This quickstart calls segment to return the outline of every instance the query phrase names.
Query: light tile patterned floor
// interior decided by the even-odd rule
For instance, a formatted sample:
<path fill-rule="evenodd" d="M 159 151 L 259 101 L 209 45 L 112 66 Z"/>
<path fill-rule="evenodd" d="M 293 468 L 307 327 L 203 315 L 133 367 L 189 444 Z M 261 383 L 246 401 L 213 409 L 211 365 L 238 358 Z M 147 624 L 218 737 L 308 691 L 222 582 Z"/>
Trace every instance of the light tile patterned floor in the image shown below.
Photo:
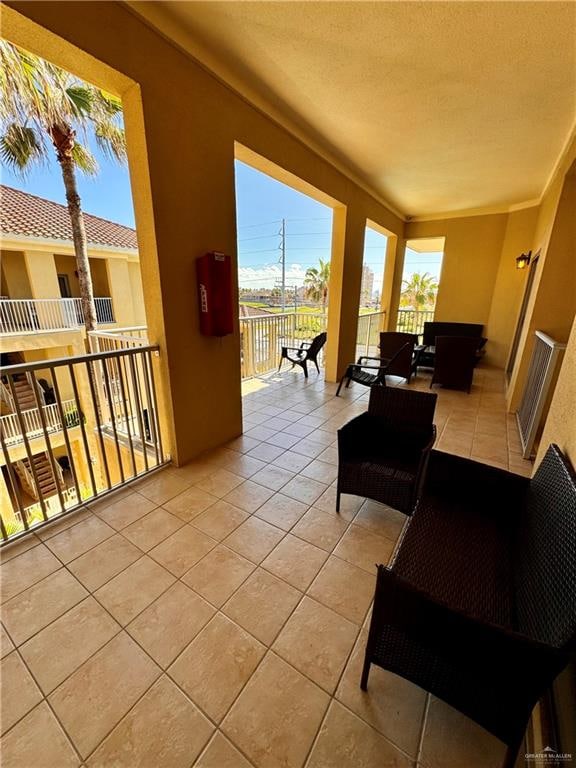
<path fill-rule="evenodd" d="M 398 768 L 491 768 L 500 764 L 503 745 L 458 713 L 405 680 L 373 666 L 367 694 L 360 691 L 359 680 L 375 578 L 373 563 L 387 560 L 405 519 L 400 513 L 357 497 L 345 497 L 341 516 L 335 515 L 336 430 L 366 407 L 368 391 L 356 385 L 336 400 L 335 387 L 312 375 L 306 383 L 300 371 L 245 383 L 245 435 L 183 468 L 165 470 L 4 550 L 0 572 L 2 604 L 2 719 L 4 768 L 126 767 L 173 768 Z M 438 391 L 438 447 L 527 473 L 531 466 L 521 459 L 512 420 L 505 415 L 501 372 L 478 369 L 472 394 Z M 428 388 L 422 375 L 410 386 Z"/>

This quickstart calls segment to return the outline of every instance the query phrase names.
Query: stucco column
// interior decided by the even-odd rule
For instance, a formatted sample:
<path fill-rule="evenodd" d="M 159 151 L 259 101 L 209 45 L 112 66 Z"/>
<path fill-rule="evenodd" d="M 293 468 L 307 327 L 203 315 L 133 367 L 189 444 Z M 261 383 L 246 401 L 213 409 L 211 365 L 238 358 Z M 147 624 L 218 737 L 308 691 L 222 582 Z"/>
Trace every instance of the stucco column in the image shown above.
<path fill-rule="evenodd" d="M 130 277 L 128 262 L 126 259 L 110 258 L 106 260 L 108 277 L 108 283 L 113 306 L 114 316 L 116 323 L 120 326 L 130 326 L 134 324 L 134 319 L 135 315 L 133 303 L 132 287 Z"/>
<path fill-rule="evenodd" d="M 396 331 L 397 323 L 397 318 L 401 295 L 406 246 L 406 240 L 400 237 L 397 242 L 390 293 L 387 327 L 388 331 Z"/>
<path fill-rule="evenodd" d="M 334 209 L 328 318 L 328 337 L 326 359 L 326 381 L 337 381 L 343 374 L 347 365 L 356 358 L 356 340 L 361 286 L 366 217 L 352 208 L 339 207 Z"/>
<path fill-rule="evenodd" d="M 54 256 L 52 253 L 36 251 L 24 251 L 24 257 L 32 298 L 39 299 L 55 299 L 60 298 L 60 293 Z"/>

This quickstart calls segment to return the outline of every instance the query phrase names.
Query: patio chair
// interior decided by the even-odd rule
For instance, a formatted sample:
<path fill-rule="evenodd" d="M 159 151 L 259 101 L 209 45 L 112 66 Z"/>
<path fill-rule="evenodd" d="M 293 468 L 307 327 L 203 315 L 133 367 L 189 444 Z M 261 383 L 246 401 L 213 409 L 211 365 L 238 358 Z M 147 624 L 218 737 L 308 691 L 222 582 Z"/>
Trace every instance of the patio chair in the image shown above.
<path fill-rule="evenodd" d="M 343 384 L 346 379 L 346 387 L 347 389 L 352 381 L 369 387 L 378 386 L 386 386 L 386 376 L 394 367 L 396 362 L 404 353 L 405 347 L 410 347 L 410 342 L 400 347 L 392 357 L 388 359 L 381 357 L 361 356 L 356 363 L 349 364 L 344 375 L 340 382 L 335 396 L 339 396 Z M 363 362 L 364 361 L 373 361 L 379 363 L 376 365 Z"/>
<path fill-rule="evenodd" d="M 418 335 L 402 332 L 389 331 L 380 333 L 380 357 L 384 359 L 390 359 L 394 358 L 394 362 L 389 364 L 387 374 L 403 377 L 409 384 L 412 374 L 416 374 L 416 361 L 414 349 L 418 342 Z M 399 355 L 394 357 L 399 350 Z"/>
<path fill-rule="evenodd" d="M 408 515 L 412 512 L 421 492 L 430 452 L 436 436 L 433 419 L 437 396 L 395 387 L 373 387 L 371 390 L 368 411 L 349 422 L 338 431 L 338 469 L 336 511 L 340 512 L 340 494 L 346 493 L 363 496 L 388 505 Z"/>
<path fill-rule="evenodd" d="M 282 346 L 281 357 L 280 363 L 278 369 L 279 372 L 285 358 L 292 363 L 292 368 L 296 365 L 301 366 L 304 372 L 305 378 L 308 378 L 307 362 L 313 362 L 319 374 L 320 373 L 317 358 L 327 339 L 327 332 L 323 332 L 318 335 L 310 342 L 302 342 L 299 347 L 294 347 Z M 289 352 L 295 352 L 295 356 L 290 356 Z"/>
<path fill-rule="evenodd" d="M 476 354 L 478 346 L 478 339 L 469 337 L 445 336 L 436 336 L 434 368 L 430 384 L 430 388 L 434 383 L 459 389 L 465 389 L 469 393 L 471 388 L 476 360 Z"/>

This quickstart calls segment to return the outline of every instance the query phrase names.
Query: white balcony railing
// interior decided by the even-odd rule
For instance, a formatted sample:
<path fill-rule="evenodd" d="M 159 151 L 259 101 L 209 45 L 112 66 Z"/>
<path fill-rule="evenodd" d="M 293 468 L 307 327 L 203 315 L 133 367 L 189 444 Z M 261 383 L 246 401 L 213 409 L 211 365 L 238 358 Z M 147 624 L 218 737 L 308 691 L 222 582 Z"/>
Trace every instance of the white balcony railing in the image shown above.
<path fill-rule="evenodd" d="M 103 331 L 93 331 L 88 333 L 90 347 L 91 353 L 104 352 L 130 348 L 140 347 L 148 345 L 147 326 L 132 326 Z"/>
<path fill-rule="evenodd" d="M 397 316 L 397 331 L 421 335 L 423 332 L 425 322 L 433 321 L 435 312 L 433 309 L 429 310 L 421 310 L 399 309 Z"/>
<path fill-rule="evenodd" d="M 270 314 L 249 318 L 240 318 L 241 352 L 241 374 L 243 379 L 274 371 L 279 365 L 282 346 L 298 346 L 303 341 L 308 341 L 323 331 L 327 331 L 327 315 L 316 313 L 284 313 L 280 314 Z M 358 316 L 357 335 L 357 355 L 376 354 L 384 313 L 374 312 Z"/>
<path fill-rule="evenodd" d="M 23 434 L 24 429 L 29 440 L 44 435 L 42 419 L 38 408 L 21 411 L 21 420 L 15 412 L 0 417 L 0 428 L 6 445 L 13 445 L 24 441 Z M 46 429 L 48 433 L 54 433 L 62 430 L 62 421 L 56 403 L 42 407 Z M 78 425 L 81 417 L 74 400 L 66 400 L 61 403 L 66 427 L 70 428 Z"/>
<path fill-rule="evenodd" d="M 84 325 L 84 315 L 80 298 L 32 299 L 12 299 L 1 297 L 0 302 L 0 333 L 4 334 L 21 333 L 35 333 L 46 331 L 78 328 Z M 115 322 L 111 297 L 95 297 L 96 313 L 98 323 L 106 324 Z"/>

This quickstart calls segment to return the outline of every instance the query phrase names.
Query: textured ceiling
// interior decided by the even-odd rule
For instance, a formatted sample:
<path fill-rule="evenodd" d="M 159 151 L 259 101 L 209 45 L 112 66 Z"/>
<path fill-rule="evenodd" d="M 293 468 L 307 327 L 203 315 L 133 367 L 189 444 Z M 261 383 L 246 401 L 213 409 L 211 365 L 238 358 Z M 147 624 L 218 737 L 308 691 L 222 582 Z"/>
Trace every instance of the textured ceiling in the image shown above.
<path fill-rule="evenodd" d="M 576 4 L 572 2 L 395 2 L 195 2 L 129 3 L 133 9 L 247 97 L 327 151 L 371 189 L 409 217 L 520 205 L 539 197 L 569 137 L 576 115 Z"/>

